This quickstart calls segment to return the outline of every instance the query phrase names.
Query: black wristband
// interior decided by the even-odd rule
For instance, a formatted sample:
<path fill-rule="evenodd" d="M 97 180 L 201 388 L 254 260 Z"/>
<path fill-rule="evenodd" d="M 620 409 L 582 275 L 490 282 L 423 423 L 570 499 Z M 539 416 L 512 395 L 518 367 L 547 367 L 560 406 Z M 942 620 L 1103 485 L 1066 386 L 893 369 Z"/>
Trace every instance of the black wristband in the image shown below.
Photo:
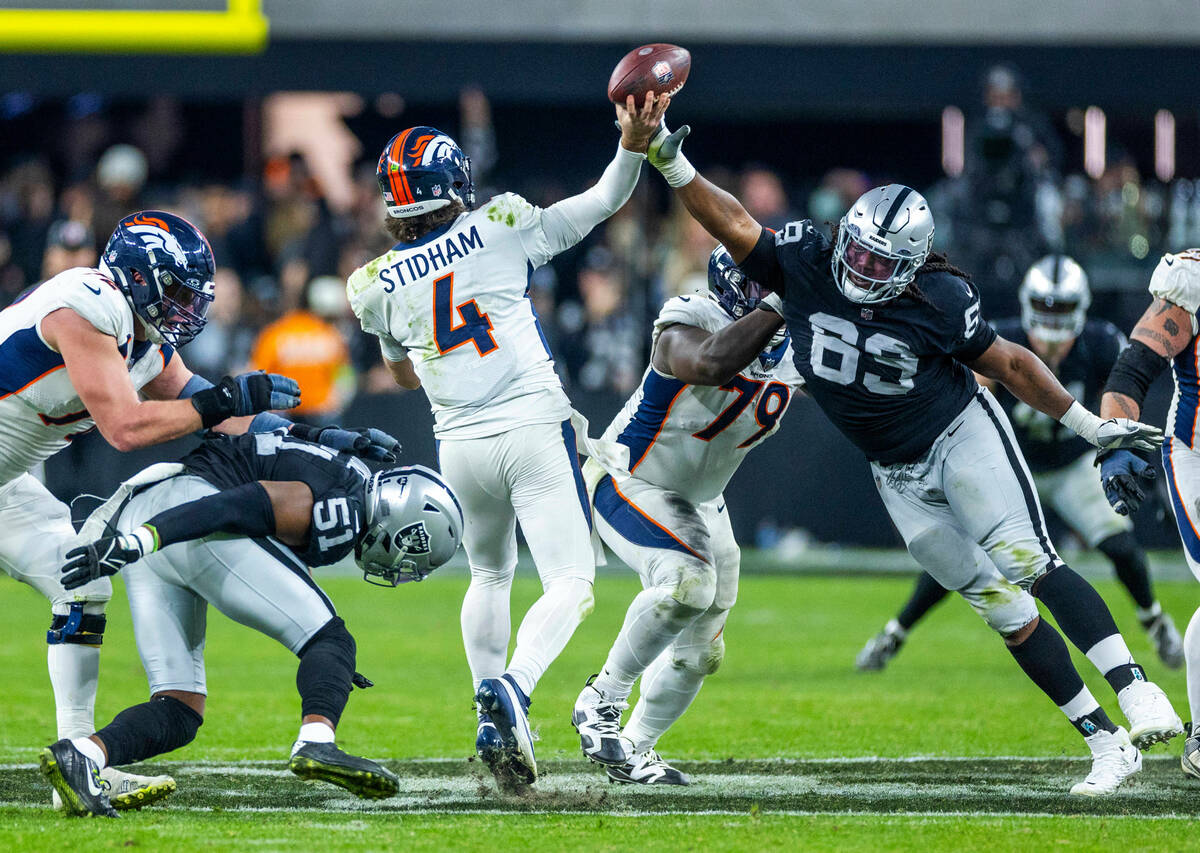
<path fill-rule="evenodd" d="M 307 424 L 296 422 L 289 428 L 289 435 L 298 439 L 314 443 L 319 443 L 319 439 L 320 433 L 327 427 L 317 427 Z"/>
<path fill-rule="evenodd" d="M 1149 388 L 1153 382 L 1168 366 L 1168 360 L 1162 355 L 1154 351 L 1140 341 L 1133 341 L 1126 349 L 1121 352 L 1108 378 L 1104 393 L 1116 393 L 1129 397 L 1140 409 Z"/>
<path fill-rule="evenodd" d="M 235 381 L 230 377 L 226 376 L 215 386 L 198 391 L 190 397 L 190 401 L 201 417 L 203 429 L 210 429 L 233 415 L 236 403 L 236 388 Z"/>

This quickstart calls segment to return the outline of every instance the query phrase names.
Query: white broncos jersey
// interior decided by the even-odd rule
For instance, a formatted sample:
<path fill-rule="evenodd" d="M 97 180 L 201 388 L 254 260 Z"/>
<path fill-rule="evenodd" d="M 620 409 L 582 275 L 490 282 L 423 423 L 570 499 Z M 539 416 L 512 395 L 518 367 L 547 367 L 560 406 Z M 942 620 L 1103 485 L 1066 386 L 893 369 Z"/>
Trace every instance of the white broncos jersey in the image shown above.
<path fill-rule="evenodd" d="M 641 384 L 603 435 L 603 440 L 619 442 L 629 448 L 629 471 L 636 478 L 673 491 L 695 504 L 718 498 L 750 449 L 775 432 L 794 392 L 803 386 L 803 379 L 793 364 L 790 340 L 769 364 L 758 357 L 729 382 L 721 387 L 689 385 L 648 365 Z M 697 327 L 715 333 L 734 321 L 707 292 L 673 298 L 664 305 L 654 324 L 653 343 L 667 326 L 679 324 Z"/>
<path fill-rule="evenodd" d="M 1200 340 L 1196 315 L 1200 307 L 1200 249 L 1190 249 L 1179 253 L 1163 255 L 1153 273 L 1149 287 L 1151 295 L 1185 309 L 1192 315 L 1192 339 L 1187 347 L 1172 360 L 1175 389 L 1165 431 L 1191 448 L 1198 449 L 1197 435 L 1200 419 Z"/>
<path fill-rule="evenodd" d="M 528 294 L 529 275 L 554 255 L 542 227 L 542 210 L 510 192 L 499 196 L 412 244 L 401 244 L 357 270 L 349 278 L 347 289 L 351 305 L 364 330 L 379 337 L 384 355 L 393 362 L 409 357 L 430 401 L 435 418 L 435 434 L 440 438 L 480 438 L 529 424 L 558 422 L 569 418 L 571 409 Z"/>
<path fill-rule="evenodd" d="M 133 386 L 138 390 L 161 373 L 173 353 L 171 346 L 134 341 L 134 316 L 127 300 L 112 281 L 93 268 L 74 268 L 55 276 L 0 313 L 0 484 L 9 482 L 67 445 L 72 436 L 91 430 L 95 424 L 74 389 L 60 354 L 44 342 L 41 331 L 42 318 L 60 308 L 70 308 L 101 332 L 114 338 L 114 344 L 126 359 Z"/>

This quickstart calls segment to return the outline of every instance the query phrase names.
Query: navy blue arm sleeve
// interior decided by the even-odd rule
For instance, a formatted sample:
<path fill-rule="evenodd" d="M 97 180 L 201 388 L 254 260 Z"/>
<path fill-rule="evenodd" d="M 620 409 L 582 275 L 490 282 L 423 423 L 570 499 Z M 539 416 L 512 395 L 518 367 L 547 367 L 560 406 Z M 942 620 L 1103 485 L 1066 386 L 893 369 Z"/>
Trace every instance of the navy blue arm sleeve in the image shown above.
<path fill-rule="evenodd" d="M 270 497 L 261 483 L 254 481 L 165 510 L 144 523 L 156 533 L 160 548 L 179 542 L 202 538 L 213 533 L 227 533 L 249 537 L 260 537 L 274 534 L 276 525 Z"/>

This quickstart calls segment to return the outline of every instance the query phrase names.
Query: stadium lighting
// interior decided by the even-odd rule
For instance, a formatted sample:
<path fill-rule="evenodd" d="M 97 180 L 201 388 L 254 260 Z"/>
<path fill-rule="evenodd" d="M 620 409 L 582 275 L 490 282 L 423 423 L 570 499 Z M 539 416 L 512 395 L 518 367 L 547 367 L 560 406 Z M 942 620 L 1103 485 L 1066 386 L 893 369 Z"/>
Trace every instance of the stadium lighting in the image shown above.
<path fill-rule="evenodd" d="M 1155 115 L 1155 173 L 1159 180 L 1166 183 L 1172 180 L 1175 174 L 1176 162 L 1176 148 L 1175 117 L 1171 111 L 1163 109 L 1158 111 Z"/>
<path fill-rule="evenodd" d="M 120 53 L 137 54 L 186 53 L 255 53 L 265 49 L 268 36 L 268 18 L 262 13 L 261 0 L 228 0 L 225 11 L 199 9 L 181 10 L 178 4 L 163 3 L 164 8 L 119 9 L 119 3 L 92 9 L 64 8 L 0 9 L 0 53 Z"/>
<path fill-rule="evenodd" d="M 965 128 L 963 113 L 960 109 L 954 106 L 946 106 L 942 113 L 942 165 L 946 174 L 951 177 L 955 177 L 961 174 L 964 168 Z"/>
<path fill-rule="evenodd" d="M 1084 123 L 1084 168 L 1089 177 L 1097 180 L 1103 173 L 1106 166 L 1105 152 L 1106 146 L 1106 118 L 1102 109 L 1095 106 L 1090 106 L 1085 110 Z"/>

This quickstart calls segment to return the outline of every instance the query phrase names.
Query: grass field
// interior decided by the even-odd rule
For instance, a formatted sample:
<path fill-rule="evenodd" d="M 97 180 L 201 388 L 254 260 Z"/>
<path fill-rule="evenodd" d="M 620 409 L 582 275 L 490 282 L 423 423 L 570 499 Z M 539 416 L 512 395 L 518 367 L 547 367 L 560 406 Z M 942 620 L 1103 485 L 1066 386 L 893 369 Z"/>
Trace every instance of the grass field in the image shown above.
<path fill-rule="evenodd" d="M 0 849 L 145 846 L 155 849 L 638 849 L 1037 849 L 1064 844 L 1077 849 L 1193 849 L 1199 785 L 1178 771 L 1179 742 L 1147 754 L 1145 771 L 1113 799 L 1083 802 L 1064 793 L 1088 768 L 1082 742 L 1057 710 L 1025 679 L 1001 644 L 961 602 L 953 599 L 934 612 L 886 673 L 865 675 L 853 670 L 853 654 L 907 596 L 911 577 L 747 574 L 726 632 L 728 657 L 689 712 L 659 746 L 696 780 L 687 790 L 615 786 L 580 757 L 568 710 L 584 678 L 598 668 L 637 584 L 627 572 L 604 572 L 598 580 L 596 610 L 539 686 L 532 709 L 544 779 L 531 797 L 501 797 L 471 755 L 475 723 L 457 619 L 466 572 L 451 569 L 418 586 L 379 590 L 345 574 L 321 578 L 359 642 L 359 669 L 378 685 L 353 695 L 338 734 L 343 747 L 388 761 L 403 778 L 400 796 L 367 804 L 330 787 L 301 783 L 282 768 L 298 721 L 294 658 L 266 638 L 209 613 L 207 720 L 194 743 L 154 764 L 176 774 L 180 788 L 167 806 L 124 815 L 120 821 L 68 821 L 50 811 L 48 790 L 35 769 L 37 749 L 53 740 L 52 704 L 44 667 L 45 604 L 34 592 L 0 579 L 0 665 L 5 677 L 0 753 Z M 122 591 L 110 610 L 97 718 L 101 724 L 146 693 Z M 1108 581 L 1098 583 L 1138 657 L 1187 717 L 1183 675 L 1158 666 L 1123 591 Z M 1195 581 L 1161 581 L 1159 595 L 1183 626 L 1200 597 Z M 1116 700 L 1102 679 L 1077 655 L 1088 684 L 1116 719 Z M 526 571 L 513 592 L 514 607 L 521 613 L 537 593 L 536 580 Z"/>

